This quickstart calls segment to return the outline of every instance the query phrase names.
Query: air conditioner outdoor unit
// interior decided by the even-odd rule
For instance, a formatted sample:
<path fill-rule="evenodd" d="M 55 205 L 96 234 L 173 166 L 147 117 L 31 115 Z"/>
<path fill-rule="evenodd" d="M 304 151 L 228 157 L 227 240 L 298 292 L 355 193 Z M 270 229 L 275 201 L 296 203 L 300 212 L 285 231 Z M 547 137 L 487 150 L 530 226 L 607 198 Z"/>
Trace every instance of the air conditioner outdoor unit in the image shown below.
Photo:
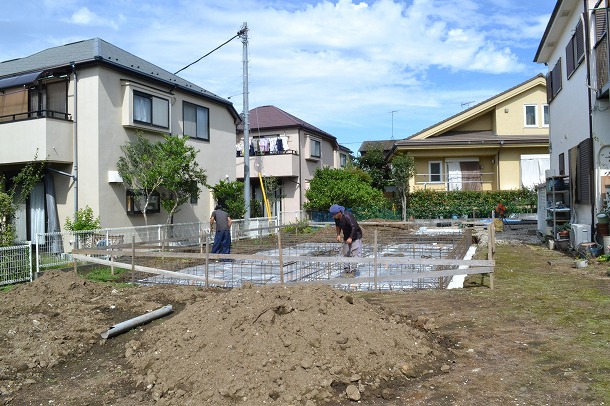
<path fill-rule="evenodd" d="M 580 244 L 584 243 L 591 242 L 591 238 L 590 227 L 588 224 L 572 224 L 571 227 L 571 235 L 570 233 L 571 243 L 573 248 L 577 248 Z"/>

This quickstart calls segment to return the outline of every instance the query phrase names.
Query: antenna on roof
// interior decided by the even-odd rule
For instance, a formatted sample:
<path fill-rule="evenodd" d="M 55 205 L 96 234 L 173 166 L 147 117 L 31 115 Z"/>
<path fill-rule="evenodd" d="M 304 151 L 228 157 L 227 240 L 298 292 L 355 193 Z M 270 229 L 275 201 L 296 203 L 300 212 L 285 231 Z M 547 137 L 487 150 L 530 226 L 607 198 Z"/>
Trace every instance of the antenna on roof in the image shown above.
<path fill-rule="evenodd" d="M 468 101 L 470 102 L 465 102 L 461 103 L 461 107 L 463 108 L 465 107 L 469 108 L 471 106 L 469 105 L 475 102 L 473 101 Z"/>
<path fill-rule="evenodd" d="M 391 138 L 393 141 L 394 137 L 394 113 L 398 111 L 399 110 L 393 110 L 389 112 L 391 114 L 392 118 L 392 133 Z"/>

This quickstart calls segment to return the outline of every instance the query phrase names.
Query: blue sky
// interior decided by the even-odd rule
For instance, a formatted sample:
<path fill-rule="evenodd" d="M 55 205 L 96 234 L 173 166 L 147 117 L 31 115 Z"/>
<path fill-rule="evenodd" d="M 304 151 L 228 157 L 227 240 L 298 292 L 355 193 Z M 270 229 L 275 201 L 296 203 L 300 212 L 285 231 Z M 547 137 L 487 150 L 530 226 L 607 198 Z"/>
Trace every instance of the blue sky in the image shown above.
<path fill-rule="evenodd" d="M 334 135 L 341 144 L 355 151 L 365 140 L 402 139 L 547 70 L 532 61 L 556 0 L 387 0 L 373 1 L 343 0 L 334 1 L 254 0 L 193 1 L 163 0 L 146 2 L 127 0 L 6 1 L 0 16 L 0 61 L 27 56 L 47 48 L 85 39 L 98 37 L 172 72 L 176 72 L 233 37 L 245 21 L 249 27 L 249 108 L 265 105 L 274 105 Z M 242 42 L 236 39 L 178 75 L 222 97 L 230 97 L 238 111 L 242 111 Z"/>

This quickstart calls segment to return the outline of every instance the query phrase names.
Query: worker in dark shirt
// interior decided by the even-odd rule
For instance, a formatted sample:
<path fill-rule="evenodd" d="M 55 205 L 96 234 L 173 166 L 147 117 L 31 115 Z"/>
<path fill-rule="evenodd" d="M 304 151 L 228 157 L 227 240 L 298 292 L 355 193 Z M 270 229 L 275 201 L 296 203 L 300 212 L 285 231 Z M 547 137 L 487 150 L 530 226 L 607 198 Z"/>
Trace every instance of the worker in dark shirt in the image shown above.
<path fill-rule="evenodd" d="M 345 207 L 333 203 L 329 210 L 334 219 L 336 228 L 337 237 L 337 241 L 341 243 L 341 233 L 343 233 L 342 255 L 345 257 L 362 257 L 362 244 L 361 246 L 362 231 L 355 218 L 351 213 L 345 211 Z M 344 271 L 348 274 L 353 276 L 357 268 L 357 263 L 346 263 L 344 269 Z"/>
<path fill-rule="evenodd" d="M 212 253 L 230 254 L 231 244 L 231 230 L 232 220 L 228 213 L 225 211 L 223 206 L 219 204 L 215 208 L 210 218 L 210 228 L 216 223 L 216 232 L 212 249 Z"/>

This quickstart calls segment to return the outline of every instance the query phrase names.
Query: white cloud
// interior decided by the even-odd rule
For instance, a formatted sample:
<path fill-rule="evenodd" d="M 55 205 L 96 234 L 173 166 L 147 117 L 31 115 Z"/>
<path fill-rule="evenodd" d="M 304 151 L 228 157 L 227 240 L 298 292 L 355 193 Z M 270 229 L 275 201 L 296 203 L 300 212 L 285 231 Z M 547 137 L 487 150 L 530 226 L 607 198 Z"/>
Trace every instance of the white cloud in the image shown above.
<path fill-rule="evenodd" d="M 71 15 L 68 21 L 74 24 L 80 25 L 91 26 L 106 26 L 110 27 L 114 29 L 118 29 L 118 25 L 115 21 L 108 19 L 102 18 L 89 10 L 87 7 L 81 7 Z M 123 19 L 121 15 L 119 15 L 119 19 Z"/>
<path fill-rule="evenodd" d="M 47 47 L 82 39 L 100 37 L 169 71 L 176 72 L 234 36 L 246 20 L 249 27 L 249 64 L 250 106 L 273 104 L 339 137 L 355 137 L 354 129 L 381 134 L 390 124 L 389 110 L 401 110 L 394 116 L 396 128 L 412 128 L 414 132 L 435 123 L 422 121 L 451 116 L 460 109 L 459 103 L 475 99 L 479 102 L 532 76 L 537 67 L 531 62 L 555 0 L 537 0 L 530 4 L 491 0 L 335 0 L 233 0 L 213 1 L 161 0 L 145 3 L 122 0 L 68 0 L 62 3 L 49 3 L 43 10 L 46 20 L 53 28 L 39 34 L 34 52 Z M 238 38 L 179 74 L 185 78 L 223 97 L 242 92 L 242 45 Z M 18 56 L 32 45 L 16 42 Z M 5 40 L 0 49 L 13 58 L 7 47 L 14 44 Z M 18 24 L 30 37 L 36 33 L 27 31 L 28 24 Z M 241 98 L 233 97 L 237 110 L 241 110 Z M 20 18 L 19 9 L 8 13 Z"/>

